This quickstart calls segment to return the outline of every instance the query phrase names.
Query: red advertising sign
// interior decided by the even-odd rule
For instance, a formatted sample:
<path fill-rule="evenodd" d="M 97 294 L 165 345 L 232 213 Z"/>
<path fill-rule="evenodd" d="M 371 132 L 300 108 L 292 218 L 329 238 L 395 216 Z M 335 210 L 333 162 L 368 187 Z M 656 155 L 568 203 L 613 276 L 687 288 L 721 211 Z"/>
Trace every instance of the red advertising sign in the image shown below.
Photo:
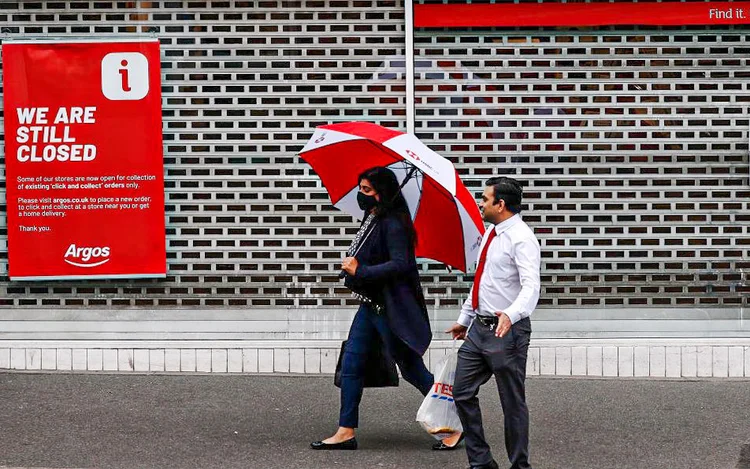
<path fill-rule="evenodd" d="M 486 4 L 478 3 L 418 4 L 414 4 L 414 26 L 424 28 L 495 27 L 582 27 L 616 25 L 640 25 L 661 26 L 750 24 L 750 2 L 688 2 L 666 1 L 664 2 L 636 2 L 553 3 L 502 3 Z"/>
<path fill-rule="evenodd" d="M 118 42 L 4 41 L 2 49 L 9 277 L 13 280 L 164 277 L 166 273 L 165 227 L 159 43 L 156 39 Z"/>

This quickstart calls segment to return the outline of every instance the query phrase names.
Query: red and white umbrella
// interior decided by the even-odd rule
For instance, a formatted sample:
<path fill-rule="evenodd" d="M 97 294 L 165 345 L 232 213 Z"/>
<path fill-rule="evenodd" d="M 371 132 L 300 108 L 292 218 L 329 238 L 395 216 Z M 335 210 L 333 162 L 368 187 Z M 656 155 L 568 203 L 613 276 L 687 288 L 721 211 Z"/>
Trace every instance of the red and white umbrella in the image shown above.
<path fill-rule="evenodd" d="M 474 198 L 461 181 L 452 163 L 429 148 L 413 135 L 386 128 L 368 122 L 348 122 L 318 127 L 299 155 L 317 172 L 328 192 L 334 206 L 358 219 L 364 215 L 357 202 L 358 175 L 370 167 L 385 166 L 395 173 L 400 183 L 407 179 L 402 192 L 408 203 L 418 237 L 417 256 L 436 260 L 465 272 L 476 261 L 484 229 L 484 224 Z"/>

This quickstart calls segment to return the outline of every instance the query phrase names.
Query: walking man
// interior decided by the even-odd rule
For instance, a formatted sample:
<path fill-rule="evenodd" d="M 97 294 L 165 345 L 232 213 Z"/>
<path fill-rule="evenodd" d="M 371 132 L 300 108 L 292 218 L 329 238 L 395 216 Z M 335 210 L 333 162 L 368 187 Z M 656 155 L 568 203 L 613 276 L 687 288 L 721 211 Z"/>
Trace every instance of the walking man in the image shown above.
<path fill-rule="evenodd" d="M 504 415 L 505 445 L 512 469 L 531 469 L 529 462 L 529 416 L 525 398 L 525 378 L 527 355 L 531 332 L 530 317 L 538 302 L 540 290 L 540 246 L 533 232 L 521 218 L 522 188 L 518 181 L 504 176 L 488 179 L 479 207 L 483 217 L 490 225 L 484 235 L 473 286 L 456 323 L 446 331 L 456 339 L 466 339 L 459 351 L 453 395 L 464 430 L 467 453 L 471 469 L 499 469 L 484 436 L 480 406 L 477 396 L 479 387 L 495 376 Z"/>

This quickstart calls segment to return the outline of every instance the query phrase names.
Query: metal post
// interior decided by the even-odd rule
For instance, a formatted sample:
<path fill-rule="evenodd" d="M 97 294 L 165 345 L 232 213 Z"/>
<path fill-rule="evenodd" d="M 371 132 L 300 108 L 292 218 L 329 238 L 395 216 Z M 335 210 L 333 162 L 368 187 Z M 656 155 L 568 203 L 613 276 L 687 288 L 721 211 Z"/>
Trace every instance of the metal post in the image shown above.
<path fill-rule="evenodd" d="M 414 29 L 413 6 L 413 0 L 404 0 L 405 4 L 405 25 L 406 29 L 405 46 L 406 87 L 406 116 L 407 132 L 413 134 L 415 126 L 415 75 L 414 52 Z"/>

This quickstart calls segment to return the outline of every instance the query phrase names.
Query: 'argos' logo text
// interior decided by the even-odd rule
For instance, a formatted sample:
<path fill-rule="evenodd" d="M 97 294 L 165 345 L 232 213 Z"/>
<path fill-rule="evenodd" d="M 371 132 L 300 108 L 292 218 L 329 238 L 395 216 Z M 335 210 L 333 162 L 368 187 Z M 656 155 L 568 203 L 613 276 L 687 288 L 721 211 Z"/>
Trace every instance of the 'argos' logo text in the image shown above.
<path fill-rule="evenodd" d="M 109 261 L 110 251 L 110 247 L 78 247 L 74 244 L 71 244 L 65 253 L 64 257 L 64 261 L 74 266 L 87 268 L 99 266 Z"/>

